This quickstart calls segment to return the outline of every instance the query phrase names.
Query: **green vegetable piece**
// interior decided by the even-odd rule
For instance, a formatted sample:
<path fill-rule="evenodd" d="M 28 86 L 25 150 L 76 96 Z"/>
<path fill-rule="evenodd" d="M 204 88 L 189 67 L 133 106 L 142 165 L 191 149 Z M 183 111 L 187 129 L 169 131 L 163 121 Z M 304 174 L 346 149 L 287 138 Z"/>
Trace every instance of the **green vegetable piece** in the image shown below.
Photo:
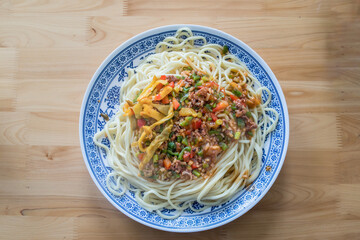
<path fill-rule="evenodd" d="M 210 104 L 206 104 L 205 107 L 210 111 L 212 111 L 212 106 L 211 108 Z"/>
<path fill-rule="evenodd" d="M 178 158 L 180 160 L 184 159 L 183 158 L 183 156 L 185 152 L 186 151 L 190 152 L 191 151 L 191 147 L 186 147 L 183 149 L 182 150 L 179 155 Z"/>
<path fill-rule="evenodd" d="M 220 146 L 224 152 L 227 148 L 228 150 L 228 145 L 222 142 L 221 144 L 220 142 Z"/>
<path fill-rule="evenodd" d="M 180 102 L 183 102 L 188 98 L 189 94 L 185 94 L 180 100 Z"/>
<path fill-rule="evenodd" d="M 196 88 L 202 85 L 203 83 L 204 82 L 200 81 L 195 84 L 195 88 Z"/>
<path fill-rule="evenodd" d="M 201 150 L 197 152 L 198 155 L 202 157 L 203 155 L 203 150 Z"/>
<path fill-rule="evenodd" d="M 183 127 L 188 126 L 193 118 L 194 117 L 187 116 L 189 117 L 186 117 L 184 121 L 180 122 L 180 124 L 179 125 Z"/>
<path fill-rule="evenodd" d="M 215 122 L 216 125 L 221 125 L 223 122 L 223 120 L 221 119 L 217 119 Z"/>
<path fill-rule="evenodd" d="M 195 76 L 194 74 L 193 79 L 196 81 L 200 80 L 200 76 L 196 75 Z"/>
<path fill-rule="evenodd" d="M 237 118 L 237 124 L 240 128 L 244 128 L 245 127 L 245 123 L 243 119 L 241 118 Z"/>
<path fill-rule="evenodd" d="M 249 136 L 253 136 L 253 132 L 251 131 L 247 131 L 247 133 Z"/>
<path fill-rule="evenodd" d="M 229 47 L 226 45 L 223 46 L 223 51 L 222 52 L 223 54 L 227 54 L 228 50 L 229 52 Z"/>
<path fill-rule="evenodd" d="M 200 172 L 196 171 L 198 170 L 193 170 L 192 172 L 196 177 L 200 177 L 201 176 Z"/>
<path fill-rule="evenodd" d="M 185 137 L 183 138 L 181 143 L 187 146 L 189 145 L 188 142 L 187 138 Z"/>
<path fill-rule="evenodd" d="M 182 87 L 182 90 L 184 93 L 188 93 L 190 89 L 190 87 L 186 88 L 185 86 L 183 89 Z"/>
<path fill-rule="evenodd" d="M 178 136 L 177 137 L 177 142 L 181 143 L 181 142 L 183 139 L 184 138 L 180 135 Z"/>
<path fill-rule="evenodd" d="M 205 82 L 209 81 L 208 77 L 204 76 L 202 76 L 201 79 L 204 83 Z"/>
<path fill-rule="evenodd" d="M 239 139 L 241 134 L 241 132 L 236 132 L 234 138 L 235 139 Z"/>
<path fill-rule="evenodd" d="M 212 121 L 212 118 L 210 117 L 206 120 L 211 121 Z"/>
<path fill-rule="evenodd" d="M 183 70 L 187 70 L 191 71 L 192 69 L 192 67 L 188 66 L 183 68 L 185 69 Z"/>
<path fill-rule="evenodd" d="M 153 157 L 153 163 L 157 163 L 159 159 L 159 157 L 156 153 Z"/>
<path fill-rule="evenodd" d="M 189 123 L 185 120 L 181 122 L 180 123 L 179 125 L 183 127 L 187 126 Z"/>
<path fill-rule="evenodd" d="M 202 168 L 204 168 L 205 169 L 209 167 L 208 163 L 203 163 Z"/>
<path fill-rule="evenodd" d="M 218 130 L 210 130 L 209 133 L 211 135 L 216 134 L 220 134 L 220 131 Z"/>
<path fill-rule="evenodd" d="M 234 94 L 235 95 L 238 97 L 240 97 L 242 95 L 241 91 L 240 91 L 236 89 L 232 91 Z"/>
<path fill-rule="evenodd" d="M 235 104 L 232 104 L 231 107 L 232 110 L 236 110 L 237 109 Z"/>
<path fill-rule="evenodd" d="M 179 154 L 179 153 L 171 151 L 172 150 L 167 150 L 167 153 L 170 155 L 174 156 L 178 156 Z"/>
<path fill-rule="evenodd" d="M 246 116 L 250 118 L 251 116 L 252 118 L 252 115 L 250 111 L 248 111 L 247 113 L 246 111 Z"/>
<path fill-rule="evenodd" d="M 176 146 L 174 142 L 169 142 L 168 145 L 168 149 L 173 151 L 174 150 L 176 149 Z"/>

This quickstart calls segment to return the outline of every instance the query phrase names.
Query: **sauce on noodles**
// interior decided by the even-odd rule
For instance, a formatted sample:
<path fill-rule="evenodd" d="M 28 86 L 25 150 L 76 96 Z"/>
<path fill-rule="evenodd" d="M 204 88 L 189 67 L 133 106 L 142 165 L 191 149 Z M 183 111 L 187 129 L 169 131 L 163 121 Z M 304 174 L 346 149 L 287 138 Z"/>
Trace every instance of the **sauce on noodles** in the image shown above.
<path fill-rule="evenodd" d="M 251 138 L 254 134 L 257 125 L 254 121 L 249 109 L 258 106 L 260 102 L 257 97 L 249 98 L 247 94 L 246 79 L 241 79 L 240 74 L 231 71 L 231 86 L 226 90 L 218 85 L 210 76 L 186 66 L 178 76 L 170 75 L 162 75 L 159 79 L 155 76 L 152 84 L 156 86 L 148 96 L 144 97 L 146 93 L 141 91 L 141 99 L 135 98 L 134 102 L 128 101 L 124 108 L 125 115 L 134 118 L 137 123 L 135 134 L 138 140 L 132 145 L 140 162 L 140 175 L 149 179 L 171 180 L 177 178 L 188 180 L 209 175 L 210 171 L 215 165 L 217 156 L 228 149 L 229 145 L 242 137 Z M 161 124 L 151 127 L 166 116 L 171 110 L 174 114 L 172 118 Z M 164 133 L 168 125 L 170 130 L 165 136 L 164 141 L 158 143 L 156 136 Z M 156 149 L 152 146 L 162 144 Z M 147 128 L 153 128 L 150 133 Z"/>

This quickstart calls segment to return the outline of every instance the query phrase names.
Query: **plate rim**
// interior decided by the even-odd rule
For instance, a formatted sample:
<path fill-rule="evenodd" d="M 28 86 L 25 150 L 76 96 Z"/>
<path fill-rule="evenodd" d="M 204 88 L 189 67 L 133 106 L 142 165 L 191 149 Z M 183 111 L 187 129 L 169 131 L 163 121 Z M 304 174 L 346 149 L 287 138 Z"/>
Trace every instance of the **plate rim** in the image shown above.
<path fill-rule="evenodd" d="M 268 192 L 276 180 L 283 166 L 287 152 L 290 132 L 290 126 L 288 110 L 286 100 L 278 80 L 266 62 L 249 46 L 237 38 L 220 30 L 206 26 L 190 24 L 174 24 L 172 25 L 166 25 L 150 29 L 142 32 L 128 39 L 113 50 L 102 62 L 93 75 L 87 87 L 85 94 L 84 94 L 79 117 L 79 139 L 84 162 L 93 181 L 104 197 L 117 209 L 130 218 L 146 226 L 156 229 L 169 232 L 179 232 L 186 233 L 203 231 L 219 227 L 233 221 L 246 213 L 256 205 Z M 121 50 L 129 46 L 133 43 L 149 35 L 163 32 L 176 30 L 183 27 L 188 27 L 192 30 L 197 31 L 208 31 L 214 34 L 218 34 L 222 37 L 239 45 L 258 61 L 268 75 L 275 88 L 278 92 L 279 99 L 283 108 L 285 131 L 283 152 L 278 167 L 271 180 L 261 193 L 259 197 L 250 203 L 246 209 L 223 221 L 207 227 L 206 226 L 193 229 L 173 229 L 159 226 L 148 223 L 139 218 L 133 216 L 117 205 L 104 191 L 100 185 L 90 167 L 85 151 L 85 147 L 83 143 L 83 120 L 85 107 L 92 87 L 100 74 L 107 65 Z"/>

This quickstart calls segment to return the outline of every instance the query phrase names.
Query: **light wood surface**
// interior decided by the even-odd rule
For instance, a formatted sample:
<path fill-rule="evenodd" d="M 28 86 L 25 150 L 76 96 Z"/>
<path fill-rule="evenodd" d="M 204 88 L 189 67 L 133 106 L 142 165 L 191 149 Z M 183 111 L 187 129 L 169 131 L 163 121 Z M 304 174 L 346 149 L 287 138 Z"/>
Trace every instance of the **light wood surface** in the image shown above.
<path fill-rule="evenodd" d="M 73 0 L 60 1 L 42 0 L 22 1 L 0 0 L 0 233 L 1 239 L 230 239 L 360 239 L 360 17 L 360 2 L 355 0 L 255 1 L 202 1 L 188 0 L 178 1 L 160 0 L 87 1 Z M 190 234 L 179 234 L 163 232 L 146 227 L 130 219 L 118 211 L 103 197 L 90 178 L 81 155 L 78 134 L 78 119 L 82 98 L 91 77 L 105 57 L 120 44 L 136 34 L 154 27 L 177 23 L 184 23 L 204 25 L 222 30 L 242 40 L 260 54 L 273 70 L 283 89 L 288 105 L 290 117 L 290 143 L 285 163 L 277 180 L 263 200 L 242 217 L 224 226 L 206 232 Z"/>

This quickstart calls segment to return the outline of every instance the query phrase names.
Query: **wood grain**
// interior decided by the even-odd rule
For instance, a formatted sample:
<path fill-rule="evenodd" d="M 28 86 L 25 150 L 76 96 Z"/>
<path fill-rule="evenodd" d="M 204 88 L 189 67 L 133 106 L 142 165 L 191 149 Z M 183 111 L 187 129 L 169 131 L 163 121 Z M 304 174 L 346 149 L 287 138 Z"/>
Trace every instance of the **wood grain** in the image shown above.
<path fill-rule="evenodd" d="M 341 141 L 338 135 L 336 115 L 332 113 L 313 113 L 295 114 L 296 113 L 290 115 L 290 124 L 293 125 L 291 134 L 289 139 L 294 143 L 288 147 L 293 148 L 300 150 L 311 150 L 309 149 L 328 150 L 339 149 L 340 147 Z"/>
<path fill-rule="evenodd" d="M 77 236 L 74 232 L 74 219 L 70 218 L 48 217 L 31 217 L 1 216 L 0 220 L 2 235 L 5 239 L 42 239 L 73 239 Z M 21 225 L 21 231 L 18 230 Z M 36 238 L 33 237 L 36 236 Z"/>
<path fill-rule="evenodd" d="M 12 48 L 0 48 L 0 80 L 1 78 L 0 85 L 0 111 L 9 111 L 14 110 L 14 106 L 16 98 L 16 83 L 14 78 L 17 68 L 17 50 Z"/>
<path fill-rule="evenodd" d="M 76 15 L 83 15 L 87 16 L 92 15 L 121 15 L 126 14 L 127 2 L 126 0 L 110 1 L 99 1 L 95 0 L 85 1 L 78 0 L 74 1 L 69 0 L 61 1 L 49 0 L 45 1 L 37 0 L 26 1 L 12 0 L 2 1 L 1 9 L 2 8 L 4 12 L 10 13 L 13 15 L 27 15 L 31 16 L 39 14 L 44 14 L 49 15 L 53 14 Z"/>
<path fill-rule="evenodd" d="M 208 1 L 197 1 L 185 0 L 179 5 L 177 1 L 169 1 L 163 0 L 151 2 L 144 0 L 137 0 L 133 1 L 129 1 L 128 14 L 131 15 L 144 15 L 151 16 L 158 12 L 168 16 L 179 15 L 183 15 L 187 16 L 191 15 L 212 16 L 233 16 L 237 17 L 240 15 L 247 17 L 268 16 L 287 16 L 296 17 L 303 16 L 310 17 L 315 16 L 319 17 L 336 16 L 356 16 L 358 13 L 359 3 L 355 1 L 344 1 L 340 2 L 335 0 L 325 1 L 310 0 L 300 1 L 285 1 L 281 0 L 271 1 L 268 0 L 264 1 L 259 0 L 251 1 L 242 0 L 236 1 L 227 0 L 223 1 L 212 0 Z"/>
<path fill-rule="evenodd" d="M 1 133 L 0 138 L 0 144 L 3 145 L 21 145 L 25 144 L 25 136 L 27 132 L 26 126 L 29 119 L 30 114 L 25 112 L 1 112 L 0 119 L 0 129 Z"/>
<path fill-rule="evenodd" d="M 97 1 L 5 0 L 0 2 L 0 233 L 3 239 L 218 239 L 360 239 L 360 79 L 360 3 L 356 0 L 254 1 L 210 0 L 206 1 L 124 0 Z M 92 181 L 83 162 L 78 137 L 78 121 L 81 102 L 87 86 L 96 69 L 111 51 L 131 37 L 153 27 L 180 23 L 204 25 L 216 28 L 235 36 L 249 45 L 267 62 L 277 77 L 284 91 L 290 115 L 290 139 L 288 153 L 282 170 L 273 186 L 264 198 L 250 211 L 238 219 L 222 227 L 201 233 L 181 234 L 163 232 L 141 225 L 122 214 L 105 199 Z"/>
<path fill-rule="evenodd" d="M 55 47 L 82 46 L 84 41 L 86 41 L 88 33 L 87 23 L 89 19 L 85 16 L 65 16 L 61 17 L 57 15 L 52 16 L 0 16 L 0 46 L 10 48 L 10 47 L 17 48 Z"/>

